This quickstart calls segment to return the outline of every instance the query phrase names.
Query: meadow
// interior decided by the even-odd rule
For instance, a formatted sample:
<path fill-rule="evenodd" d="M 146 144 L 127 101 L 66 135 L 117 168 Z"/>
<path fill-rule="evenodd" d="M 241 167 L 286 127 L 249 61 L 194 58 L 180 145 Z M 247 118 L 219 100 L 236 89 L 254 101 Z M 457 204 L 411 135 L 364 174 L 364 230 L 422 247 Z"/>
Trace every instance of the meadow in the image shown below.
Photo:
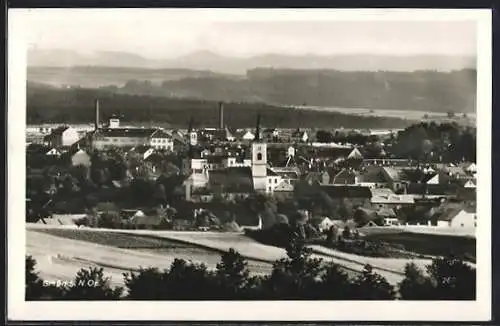
<path fill-rule="evenodd" d="M 445 256 L 451 254 L 458 256 L 472 262 L 476 262 L 476 240 L 472 237 L 447 235 L 445 234 L 437 234 L 406 232 L 376 232 L 366 235 L 366 240 L 374 240 L 386 242 L 392 244 L 399 244 L 404 246 L 406 250 L 419 254 L 435 256 Z"/>
<path fill-rule="evenodd" d="M 31 225 L 27 231 L 27 254 L 33 255 L 37 261 L 42 261 L 41 268 L 42 272 L 51 275 L 62 273 L 68 277 L 78 269 L 92 265 L 100 266 L 110 271 L 114 278 L 118 276 L 118 282 L 122 281 L 121 273 L 143 267 L 168 268 L 175 257 L 205 264 L 211 269 L 219 262 L 221 253 L 233 248 L 247 259 L 251 274 L 266 274 L 270 272 L 274 261 L 286 257 L 286 253 L 284 249 L 259 243 L 239 233 L 199 232 L 132 230 L 80 229 L 64 227 L 54 227 Z M 412 261 L 422 268 L 431 261 L 426 259 L 409 260 L 405 259 L 365 257 L 341 252 L 320 246 L 310 246 L 313 250 L 313 257 L 337 263 L 351 275 L 361 272 L 366 264 L 371 264 L 375 271 L 383 276 L 393 285 L 401 281 L 406 263 Z M 65 256 L 65 261 L 59 258 Z M 51 263 L 47 265 L 47 258 Z"/>

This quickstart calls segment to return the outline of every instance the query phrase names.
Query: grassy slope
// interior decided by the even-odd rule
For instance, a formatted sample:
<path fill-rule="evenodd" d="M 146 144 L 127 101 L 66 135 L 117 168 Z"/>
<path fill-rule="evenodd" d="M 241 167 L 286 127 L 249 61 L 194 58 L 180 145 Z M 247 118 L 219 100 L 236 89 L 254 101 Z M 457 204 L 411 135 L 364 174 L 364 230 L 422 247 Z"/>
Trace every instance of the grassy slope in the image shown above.
<path fill-rule="evenodd" d="M 111 234 L 125 234 L 132 239 L 136 239 L 139 234 L 142 241 L 152 241 L 157 245 L 156 241 L 169 240 L 169 246 L 173 241 L 191 245 L 199 249 L 205 249 L 211 255 L 220 256 L 220 252 L 234 248 L 250 261 L 250 270 L 258 273 L 270 271 L 270 263 L 286 256 L 285 250 L 280 248 L 261 244 L 240 234 L 205 232 L 207 233 L 195 232 L 155 231 L 138 230 L 134 231 L 126 230 L 106 230 L 98 229 L 74 230 L 61 228 L 58 235 L 71 239 L 78 233 L 79 240 L 85 233 L 88 241 L 109 241 L 101 238 L 109 239 Z M 316 248 L 316 253 L 312 256 L 339 264 L 352 273 L 360 272 L 366 263 L 370 263 L 376 271 L 388 279 L 389 283 L 396 284 L 403 278 L 401 274 L 406 260 L 399 260 L 396 266 L 392 259 L 376 259 L 370 258 L 324 250 L 320 251 Z M 170 261 L 174 258 L 186 258 L 181 249 L 176 249 L 167 254 L 155 255 L 156 259 L 166 260 Z M 133 250 L 127 250 L 126 268 L 137 268 L 137 264 L 133 265 L 135 255 Z M 84 259 L 88 255 L 94 261 L 101 256 L 96 257 L 94 253 L 88 251 L 82 254 Z M 46 255 L 54 252 L 54 248 L 59 248 L 62 244 L 46 248 Z M 109 240 L 116 246 L 118 240 L 121 235 Z M 198 255 L 202 261 L 213 260 Z M 100 236 L 90 236 L 89 233 L 100 233 Z M 111 250 L 126 250 L 105 246 Z M 37 230 L 49 228 L 36 226 Z M 131 247 L 136 240 L 132 240 L 129 244 Z M 34 231 L 28 231 L 29 238 Z M 50 236 L 60 241 L 60 237 Z M 101 264 L 108 261 L 98 260 Z M 148 263 L 157 264 L 153 260 Z M 157 266 L 144 264 L 141 266 Z M 66 239 L 62 241 L 77 241 Z M 139 262 L 144 258 L 138 257 Z M 120 258 L 121 253 L 116 253 Z M 73 255 L 70 250 L 69 255 Z M 107 248 L 104 252 L 108 253 Z"/>

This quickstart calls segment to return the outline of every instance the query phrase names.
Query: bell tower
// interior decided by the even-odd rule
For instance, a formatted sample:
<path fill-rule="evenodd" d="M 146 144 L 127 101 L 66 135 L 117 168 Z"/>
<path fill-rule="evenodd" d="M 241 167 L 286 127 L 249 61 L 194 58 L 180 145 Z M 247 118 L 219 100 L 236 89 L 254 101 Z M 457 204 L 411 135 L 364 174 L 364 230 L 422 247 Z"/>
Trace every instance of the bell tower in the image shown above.
<path fill-rule="evenodd" d="M 252 175 L 255 192 L 266 192 L 267 182 L 267 144 L 261 141 L 259 136 L 260 130 L 260 115 L 258 115 L 257 118 L 256 136 L 251 146 L 252 156 Z"/>

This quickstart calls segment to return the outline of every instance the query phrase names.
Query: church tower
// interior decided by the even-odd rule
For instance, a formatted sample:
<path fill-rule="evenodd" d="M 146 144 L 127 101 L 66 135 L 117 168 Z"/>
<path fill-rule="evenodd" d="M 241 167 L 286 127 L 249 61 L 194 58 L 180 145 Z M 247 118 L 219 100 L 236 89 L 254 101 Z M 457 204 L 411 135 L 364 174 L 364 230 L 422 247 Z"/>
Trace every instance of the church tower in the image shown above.
<path fill-rule="evenodd" d="M 257 124 L 256 129 L 255 138 L 251 145 L 252 157 L 252 175 L 255 192 L 266 192 L 267 182 L 267 144 L 260 140 L 260 114 L 257 117 Z"/>

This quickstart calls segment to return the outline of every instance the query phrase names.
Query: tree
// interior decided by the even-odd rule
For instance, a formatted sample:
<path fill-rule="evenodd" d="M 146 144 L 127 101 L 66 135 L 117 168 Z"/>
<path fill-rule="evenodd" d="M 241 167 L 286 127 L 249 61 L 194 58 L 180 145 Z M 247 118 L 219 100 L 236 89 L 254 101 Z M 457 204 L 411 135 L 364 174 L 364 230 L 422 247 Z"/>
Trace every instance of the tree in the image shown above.
<path fill-rule="evenodd" d="M 427 271 L 430 276 L 431 280 L 435 287 L 435 300 L 474 300 L 476 296 L 476 270 L 466 263 L 453 257 L 433 259 L 431 265 L 427 266 Z"/>
<path fill-rule="evenodd" d="M 360 226 L 364 226 L 365 225 L 370 221 L 370 217 L 367 212 L 362 209 L 357 209 L 355 212 L 353 217 L 356 224 L 356 225 Z"/>
<path fill-rule="evenodd" d="M 104 276 L 103 268 L 91 268 L 87 269 L 81 269 L 77 274 L 72 285 L 67 288 L 63 297 L 68 300 L 116 300 L 120 298 L 123 292 L 121 287 L 112 288 L 110 284 L 110 278 Z"/>
<path fill-rule="evenodd" d="M 326 266 L 323 274 L 321 278 L 320 295 L 320 299 L 325 300 L 346 300 L 351 299 L 352 295 L 352 284 L 347 274 L 343 271 L 339 265 L 331 263 Z"/>
<path fill-rule="evenodd" d="M 161 184 L 157 184 L 155 189 L 155 193 L 154 196 L 157 202 L 162 204 L 165 203 L 166 199 L 166 194 L 165 187 Z"/>
<path fill-rule="evenodd" d="M 342 232 L 342 235 L 343 239 L 350 239 L 351 237 L 351 231 L 349 227 L 347 226 L 345 226 Z"/>
<path fill-rule="evenodd" d="M 204 264 L 187 263 L 186 261 L 179 259 L 175 259 L 171 266 L 166 278 L 166 288 L 165 292 L 170 300 L 202 300 L 213 299 L 217 292 L 217 284 L 213 272 L 209 272 Z"/>
<path fill-rule="evenodd" d="M 290 243 L 287 249 L 287 253 L 288 257 L 277 261 L 273 265 L 273 271 L 263 282 L 265 296 L 271 299 L 291 300 L 308 299 L 318 298 L 318 288 L 320 284 L 318 281 L 323 268 L 321 259 L 311 258 L 311 250 L 303 245 L 305 244 L 299 239 L 295 238 Z"/>
<path fill-rule="evenodd" d="M 333 134 L 330 132 L 322 130 L 318 130 L 316 133 L 316 140 L 321 143 L 329 143 L 333 142 L 334 138 Z"/>
<path fill-rule="evenodd" d="M 108 212 L 104 212 L 99 216 L 98 221 L 98 227 L 103 228 L 113 228 L 111 229 L 120 228 L 122 225 L 122 220 L 118 212 L 106 211 Z"/>
<path fill-rule="evenodd" d="M 216 265 L 216 275 L 219 289 L 219 293 L 223 298 L 228 299 L 240 298 L 244 296 L 249 277 L 248 264 L 242 256 L 232 248 L 228 252 L 222 253 L 221 262 Z"/>
<path fill-rule="evenodd" d="M 373 273 L 373 269 L 370 265 L 366 265 L 361 275 L 357 277 L 354 281 L 353 286 L 353 295 L 355 299 L 360 300 L 395 300 L 396 294 L 394 287 L 388 283 L 386 279 L 382 276 L 374 272 Z"/>
<path fill-rule="evenodd" d="M 405 278 L 399 284 L 399 292 L 402 300 L 431 300 L 434 294 L 435 290 L 429 278 L 424 275 L 423 271 L 418 268 L 414 263 L 410 263 L 405 266 Z"/>
<path fill-rule="evenodd" d="M 137 272 L 124 273 L 124 282 L 128 292 L 127 299 L 134 300 L 166 300 L 168 297 L 166 283 L 166 276 L 168 275 L 168 271 L 161 272 L 156 268 L 142 268 Z"/>
<path fill-rule="evenodd" d="M 25 290 L 25 296 L 26 300 L 36 300 L 41 298 L 43 294 L 43 280 L 39 276 L 37 272 L 35 272 L 36 261 L 34 260 L 32 256 L 25 256 L 25 270 L 26 276 L 25 281 L 26 279 Z"/>

